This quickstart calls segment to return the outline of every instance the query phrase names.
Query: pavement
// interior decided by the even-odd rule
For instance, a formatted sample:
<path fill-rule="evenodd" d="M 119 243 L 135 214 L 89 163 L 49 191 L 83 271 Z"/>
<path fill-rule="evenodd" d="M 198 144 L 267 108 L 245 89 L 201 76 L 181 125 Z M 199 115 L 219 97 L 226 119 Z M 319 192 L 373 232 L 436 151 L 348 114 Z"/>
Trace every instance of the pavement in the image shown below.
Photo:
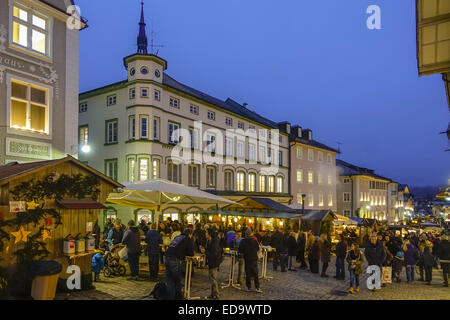
<path fill-rule="evenodd" d="M 329 278 L 323 278 L 306 270 L 290 271 L 284 272 L 272 270 L 272 262 L 268 263 L 267 275 L 274 279 L 260 279 L 262 293 L 248 292 L 231 287 L 220 290 L 220 300 L 450 300 L 450 288 L 443 286 L 443 278 L 441 269 L 433 269 L 433 280 L 431 285 L 418 281 L 407 284 L 405 270 L 402 271 L 402 283 L 388 284 L 375 292 L 368 289 L 366 284 L 367 274 L 361 274 L 359 293 L 349 294 L 348 270 L 346 270 L 346 281 L 334 279 L 335 269 L 335 258 L 333 257 L 327 272 Z M 157 282 L 148 281 L 148 271 L 142 270 L 140 274 L 140 280 L 136 281 L 125 280 L 128 277 L 118 277 L 106 278 L 101 274 L 101 281 L 94 283 L 95 289 L 87 291 L 77 291 L 69 293 L 57 293 L 55 300 L 152 300 L 148 296 Z M 199 297 L 204 300 L 210 293 L 210 288 L 207 269 L 196 269 L 192 281 L 191 297 Z M 227 282 L 228 278 L 230 258 L 226 257 L 219 270 L 219 282 Z M 159 276 L 160 280 L 164 280 L 164 272 L 160 272 Z M 420 278 L 416 270 L 416 278 Z"/>

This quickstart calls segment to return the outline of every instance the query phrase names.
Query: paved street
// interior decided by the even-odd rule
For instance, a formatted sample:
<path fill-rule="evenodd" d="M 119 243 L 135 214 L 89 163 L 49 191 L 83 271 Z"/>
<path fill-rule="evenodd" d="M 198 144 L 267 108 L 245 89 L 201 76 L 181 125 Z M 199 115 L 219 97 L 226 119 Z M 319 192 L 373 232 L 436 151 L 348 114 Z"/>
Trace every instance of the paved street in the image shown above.
<path fill-rule="evenodd" d="M 295 272 L 289 271 L 284 273 L 272 271 L 272 264 L 269 262 L 267 275 L 274 278 L 270 280 L 261 280 L 261 287 L 264 293 L 246 292 L 231 287 L 221 290 L 221 300 L 238 300 L 242 299 L 255 300 L 377 300 L 402 300 L 406 299 L 435 300 L 450 300 L 450 288 L 442 287 L 442 270 L 433 269 L 433 281 L 431 285 L 427 285 L 423 282 L 406 283 L 406 276 L 403 270 L 402 283 L 389 284 L 377 292 L 369 291 L 366 286 L 367 275 L 362 275 L 360 293 L 348 294 L 348 281 L 340 281 L 333 278 L 335 270 L 333 256 L 328 272 L 329 278 L 322 278 L 318 275 L 303 270 Z M 111 299 L 128 300 L 150 299 L 145 297 L 156 284 L 147 280 L 129 281 L 125 277 L 105 278 L 101 276 L 101 282 L 95 283 L 96 289 L 88 291 L 69 293 L 58 293 L 55 299 L 62 300 L 66 299 L 73 300 L 107 300 Z M 203 298 L 209 295 L 210 289 L 206 269 L 196 269 L 192 284 L 191 297 L 199 296 Z M 229 262 L 227 257 L 221 267 L 219 279 L 223 282 L 227 281 Z M 140 277 L 145 278 L 148 272 L 142 271 Z M 164 278 L 161 272 L 159 277 Z"/>

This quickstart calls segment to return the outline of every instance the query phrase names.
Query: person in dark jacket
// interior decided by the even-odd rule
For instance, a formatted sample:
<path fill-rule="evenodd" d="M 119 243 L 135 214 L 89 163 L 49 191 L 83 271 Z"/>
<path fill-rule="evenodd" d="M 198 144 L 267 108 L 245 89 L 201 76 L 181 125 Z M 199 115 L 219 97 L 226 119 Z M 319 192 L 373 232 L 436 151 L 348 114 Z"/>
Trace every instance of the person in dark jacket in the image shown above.
<path fill-rule="evenodd" d="M 108 232 L 107 240 L 110 247 L 110 250 L 121 243 L 124 235 L 124 232 L 121 225 L 120 221 L 116 221 L 116 222 L 113 229 L 110 229 L 109 234 Z"/>
<path fill-rule="evenodd" d="M 143 219 L 142 218 L 139 225 L 139 229 L 142 231 L 143 235 L 146 235 L 149 230 L 148 223 Z"/>
<path fill-rule="evenodd" d="M 134 220 L 129 220 L 127 229 L 125 232 L 122 240 L 122 244 L 126 245 L 127 249 L 128 262 L 130 267 L 131 275 L 127 280 L 138 280 L 139 272 L 139 257 L 141 253 L 140 235 L 139 230 L 135 225 Z"/>
<path fill-rule="evenodd" d="M 334 278 L 338 279 L 339 280 L 345 280 L 345 260 L 347 253 L 347 244 L 345 240 L 344 240 L 342 236 L 338 236 L 339 240 L 339 241 L 336 246 L 336 274 Z"/>
<path fill-rule="evenodd" d="M 307 269 L 308 267 L 305 260 L 306 239 L 305 233 L 301 231 L 297 239 L 297 250 L 298 248 L 297 257 L 297 261 L 300 262 L 300 268 L 303 269 Z"/>
<path fill-rule="evenodd" d="M 271 241 L 270 246 L 274 248 L 275 248 L 275 254 L 273 262 L 273 270 L 276 272 L 279 264 L 281 265 L 281 271 L 284 272 L 286 271 L 286 267 L 284 261 L 283 256 L 285 249 L 285 242 L 283 234 L 279 231 L 278 227 L 275 227 L 275 231 L 271 238 Z"/>
<path fill-rule="evenodd" d="M 207 245 L 205 252 L 206 257 L 209 270 L 209 278 L 211 285 L 211 295 L 207 298 L 215 300 L 219 299 L 219 288 L 217 279 L 219 267 L 222 261 L 222 249 L 220 246 L 217 234 L 214 229 L 209 229 L 206 233 Z"/>
<path fill-rule="evenodd" d="M 430 248 L 426 245 L 423 252 L 421 256 L 421 265 L 422 265 L 425 272 L 425 281 L 426 281 L 428 285 L 430 285 L 432 280 L 432 271 L 433 267 L 435 264 L 435 259 L 431 252 Z"/>
<path fill-rule="evenodd" d="M 419 251 L 416 246 L 408 241 L 405 243 L 404 250 L 404 263 L 406 267 L 407 282 L 414 282 L 415 267 L 419 260 Z"/>
<path fill-rule="evenodd" d="M 266 231 L 265 229 L 264 234 L 262 237 L 262 241 L 261 241 L 263 246 L 270 246 L 271 238 L 270 233 L 267 229 Z"/>
<path fill-rule="evenodd" d="M 110 230 L 114 228 L 114 223 L 112 223 L 111 218 L 107 218 L 105 223 L 104 228 L 103 235 L 105 239 L 106 239 L 108 235 Z"/>
<path fill-rule="evenodd" d="M 199 253 L 201 252 L 201 248 L 205 248 L 206 246 L 207 241 L 206 238 L 206 232 L 202 227 L 200 223 L 197 223 L 193 232 L 193 239 L 192 237 L 194 244 L 194 250 Z"/>
<path fill-rule="evenodd" d="M 436 250 L 438 258 L 439 256 L 441 267 L 443 272 L 444 284 L 445 287 L 449 287 L 449 283 L 448 281 L 450 269 L 450 243 L 447 235 L 442 235 L 441 240 L 439 244 L 437 249 Z"/>
<path fill-rule="evenodd" d="M 377 240 L 377 236 L 376 234 L 372 234 L 369 239 L 369 241 L 366 245 L 364 253 L 369 266 L 375 265 L 379 267 L 380 269 L 380 284 L 381 282 L 381 274 L 383 262 L 385 261 L 386 255 L 386 254 L 383 243 L 382 243 Z"/>
<path fill-rule="evenodd" d="M 172 241 L 167 250 L 165 262 L 168 296 L 168 300 L 180 300 L 183 298 L 181 290 L 182 287 L 181 280 L 182 271 L 186 256 L 194 256 L 194 247 L 192 237 L 193 232 L 191 228 L 186 228 L 183 234 L 179 235 Z"/>
<path fill-rule="evenodd" d="M 403 251 L 398 251 L 392 261 L 392 281 L 397 281 L 395 282 L 400 283 L 401 281 L 401 275 L 404 263 L 404 255 Z"/>
<path fill-rule="evenodd" d="M 321 252 L 321 244 L 320 237 L 316 236 L 309 255 L 310 269 L 311 273 L 319 273 L 319 263 Z"/>
<path fill-rule="evenodd" d="M 296 258 L 297 252 L 297 242 L 295 238 L 295 233 L 293 232 L 291 232 L 287 240 L 288 257 L 288 270 L 291 271 L 298 271 L 294 268 L 293 264 Z"/>
<path fill-rule="evenodd" d="M 330 261 L 331 251 L 330 243 L 329 243 L 327 238 L 327 234 L 322 234 L 321 250 L 321 254 L 322 268 L 321 277 L 323 277 L 327 278 L 326 272 Z"/>
<path fill-rule="evenodd" d="M 99 248 L 100 240 L 100 235 L 101 231 L 99 225 L 98 226 L 98 221 L 97 219 L 93 227 L 92 232 L 92 233 L 95 238 L 95 249 L 97 249 Z"/>
<path fill-rule="evenodd" d="M 159 257 L 161 252 L 161 248 L 160 246 L 163 242 L 161 235 L 157 229 L 157 224 L 153 223 L 150 230 L 147 232 L 146 237 L 148 257 L 149 263 L 150 277 L 150 281 L 157 281 L 158 274 L 159 268 Z"/>
<path fill-rule="evenodd" d="M 259 245 L 255 239 L 254 239 L 252 230 L 247 228 L 245 233 L 245 237 L 240 243 L 239 248 L 239 252 L 244 258 L 246 278 L 246 282 L 247 290 L 250 291 L 251 289 L 251 282 L 253 278 L 255 284 L 256 292 L 261 293 L 258 275 L 258 263 L 257 265 L 258 257 Z"/>

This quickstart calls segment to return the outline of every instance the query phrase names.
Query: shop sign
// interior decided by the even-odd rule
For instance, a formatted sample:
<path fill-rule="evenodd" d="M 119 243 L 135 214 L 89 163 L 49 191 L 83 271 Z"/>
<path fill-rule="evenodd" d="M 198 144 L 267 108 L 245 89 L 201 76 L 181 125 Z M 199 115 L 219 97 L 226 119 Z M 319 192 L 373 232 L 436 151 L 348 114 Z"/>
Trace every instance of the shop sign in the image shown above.
<path fill-rule="evenodd" d="M 24 201 L 10 201 L 10 212 L 12 213 L 25 212 L 26 210 L 26 202 Z"/>

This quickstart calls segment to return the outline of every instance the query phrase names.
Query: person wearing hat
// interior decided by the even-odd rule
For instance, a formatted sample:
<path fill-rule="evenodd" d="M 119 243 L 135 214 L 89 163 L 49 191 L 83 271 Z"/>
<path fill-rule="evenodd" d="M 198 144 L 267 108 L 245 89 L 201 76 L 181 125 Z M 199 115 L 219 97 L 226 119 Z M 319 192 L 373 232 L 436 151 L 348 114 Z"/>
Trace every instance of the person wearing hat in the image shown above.
<path fill-rule="evenodd" d="M 252 229 L 247 228 L 245 232 L 245 238 L 241 242 L 239 246 L 239 252 L 244 258 L 245 267 L 246 281 L 247 290 L 250 291 L 251 289 L 251 282 L 253 278 L 255 286 L 257 294 L 262 292 L 259 284 L 258 269 L 258 265 L 257 263 L 258 259 L 259 243 L 254 239 Z"/>
<path fill-rule="evenodd" d="M 392 260 L 392 281 L 397 281 L 395 282 L 400 283 L 401 281 L 401 275 L 404 263 L 404 256 L 403 251 L 398 250 L 396 254 Z"/>
<path fill-rule="evenodd" d="M 139 257 L 141 252 L 140 235 L 139 228 L 135 224 L 134 220 L 129 220 L 127 229 L 125 232 L 122 240 L 122 244 L 126 245 L 127 249 L 128 262 L 129 264 L 131 275 L 127 280 L 138 280 L 139 270 Z"/>

